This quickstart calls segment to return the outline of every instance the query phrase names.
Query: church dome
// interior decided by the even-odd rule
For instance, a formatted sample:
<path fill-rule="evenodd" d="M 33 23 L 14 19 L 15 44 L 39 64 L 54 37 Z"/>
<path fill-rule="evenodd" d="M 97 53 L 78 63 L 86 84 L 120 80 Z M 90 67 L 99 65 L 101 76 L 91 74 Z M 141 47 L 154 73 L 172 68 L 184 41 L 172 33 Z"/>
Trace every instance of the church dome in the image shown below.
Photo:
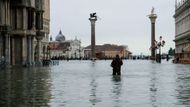
<path fill-rule="evenodd" d="M 65 41 L 65 36 L 63 35 L 61 29 L 59 33 L 56 37 L 56 41 L 61 41 L 59 42 L 64 41 Z"/>

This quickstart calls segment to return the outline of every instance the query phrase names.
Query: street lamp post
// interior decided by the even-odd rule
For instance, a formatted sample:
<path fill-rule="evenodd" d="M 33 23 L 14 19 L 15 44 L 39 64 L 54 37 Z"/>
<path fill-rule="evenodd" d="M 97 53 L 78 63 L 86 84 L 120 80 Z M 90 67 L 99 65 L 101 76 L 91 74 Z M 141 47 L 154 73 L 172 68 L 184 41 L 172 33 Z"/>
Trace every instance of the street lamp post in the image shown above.
<path fill-rule="evenodd" d="M 77 55 L 76 51 L 76 49 L 74 55 L 75 53 L 75 61 L 77 58 L 76 53 Z"/>
<path fill-rule="evenodd" d="M 80 46 L 78 50 L 79 54 L 79 59 L 81 59 L 81 50 Z"/>
<path fill-rule="evenodd" d="M 69 60 L 70 57 L 68 56 L 70 56 L 69 53 L 71 49 L 70 47 L 67 47 L 66 52 L 67 56 L 67 60 Z"/>
<path fill-rule="evenodd" d="M 48 44 L 47 49 L 47 59 L 51 59 L 51 57 L 50 46 Z"/>
<path fill-rule="evenodd" d="M 162 40 L 162 36 L 160 36 L 159 41 L 158 43 L 155 39 L 156 50 L 157 49 L 159 49 L 159 56 L 157 56 L 156 61 L 159 63 L 161 63 L 161 46 L 162 48 L 165 44 L 165 42 L 166 41 Z"/>

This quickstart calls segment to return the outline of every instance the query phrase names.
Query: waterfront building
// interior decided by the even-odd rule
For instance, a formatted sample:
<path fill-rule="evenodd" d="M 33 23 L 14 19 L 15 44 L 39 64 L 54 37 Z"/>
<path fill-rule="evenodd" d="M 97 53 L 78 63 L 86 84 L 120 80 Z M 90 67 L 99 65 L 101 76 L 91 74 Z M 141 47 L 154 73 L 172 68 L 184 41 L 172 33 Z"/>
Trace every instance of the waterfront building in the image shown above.
<path fill-rule="evenodd" d="M 121 46 L 109 44 L 105 44 L 103 45 L 96 45 L 95 48 L 96 54 L 96 58 L 100 59 L 111 58 L 116 58 L 114 57 L 118 54 L 120 57 L 124 58 L 128 58 L 130 57 L 132 53 L 129 51 L 128 46 L 120 45 Z M 84 57 L 88 59 L 89 58 L 91 58 L 91 45 L 90 45 L 84 48 Z"/>
<path fill-rule="evenodd" d="M 46 10 L 44 9 L 45 3 L 49 0 L 0 0 L 0 57 L 5 57 L 6 63 L 8 65 L 22 65 L 31 64 L 35 61 L 40 61 L 41 46 L 41 42 L 45 35 L 44 26 L 44 15 L 43 15 Z M 34 46 L 34 39 L 37 39 L 36 46 Z M 35 58 L 34 57 L 36 56 L 36 60 L 34 60 Z"/>
<path fill-rule="evenodd" d="M 56 36 L 55 41 L 51 41 L 49 42 L 50 52 L 50 56 L 53 58 L 57 57 L 73 59 L 74 57 L 74 59 L 78 58 L 82 58 L 83 56 L 83 50 L 81 46 L 81 41 L 79 40 L 75 37 L 75 39 L 73 40 L 66 40 L 65 36 L 63 35 L 61 31 L 60 31 L 58 35 Z M 50 39 L 52 40 L 52 36 Z"/>
<path fill-rule="evenodd" d="M 180 60 L 178 61 L 181 63 L 190 63 L 190 0 L 182 0 L 178 2 L 176 0 L 175 15 L 174 14 L 175 22 L 175 41 L 174 39 L 175 43 L 175 58 Z"/>

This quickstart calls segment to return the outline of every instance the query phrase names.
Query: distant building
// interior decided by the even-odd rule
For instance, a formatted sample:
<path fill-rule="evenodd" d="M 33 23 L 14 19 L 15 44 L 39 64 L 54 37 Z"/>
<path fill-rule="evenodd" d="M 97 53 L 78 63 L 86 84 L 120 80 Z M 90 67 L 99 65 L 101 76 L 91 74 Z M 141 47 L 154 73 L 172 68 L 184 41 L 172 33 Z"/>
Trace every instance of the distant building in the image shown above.
<path fill-rule="evenodd" d="M 73 40 L 66 40 L 65 36 L 63 35 L 61 31 L 60 31 L 58 35 L 56 36 L 55 41 L 51 41 L 49 42 L 50 52 L 51 57 L 55 57 L 70 58 L 79 58 L 83 57 L 83 51 L 81 45 L 81 41 L 76 38 Z"/>
<path fill-rule="evenodd" d="M 180 2 L 176 2 L 176 8 L 174 17 L 175 19 L 175 41 L 174 39 L 175 43 L 175 57 L 179 59 L 179 62 L 184 63 L 190 63 L 190 0 L 181 0 Z"/>
<path fill-rule="evenodd" d="M 125 58 L 129 58 L 132 53 L 129 51 L 127 46 L 120 45 L 122 46 L 107 44 L 103 44 L 105 45 L 97 45 L 95 46 L 96 54 L 96 58 L 100 59 L 111 58 L 116 58 L 114 57 L 118 54 L 120 57 Z M 91 58 L 91 46 L 88 46 L 84 48 L 84 57 L 87 58 Z"/>

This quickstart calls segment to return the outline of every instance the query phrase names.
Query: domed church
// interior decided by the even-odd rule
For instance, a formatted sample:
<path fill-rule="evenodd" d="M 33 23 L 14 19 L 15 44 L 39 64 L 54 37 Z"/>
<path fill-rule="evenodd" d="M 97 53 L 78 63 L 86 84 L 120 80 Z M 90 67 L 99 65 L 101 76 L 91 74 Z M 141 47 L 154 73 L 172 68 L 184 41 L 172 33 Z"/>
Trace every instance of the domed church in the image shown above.
<path fill-rule="evenodd" d="M 63 35 L 61 29 L 58 35 L 57 35 L 55 40 L 59 42 L 61 42 L 65 41 L 65 36 Z"/>
<path fill-rule="evenodd" d="M 83 50 L 81 46 L 81 41 L 77 39 L 77 38 L 76 36 L 74 40 L 66 40 L 66 37 L 63 35 L 61 29 L 56 37 L 55 36 L 55 41 L 52 41 L 52 37 L 50 37 L 50 41 L 49 46 L 51 51 L 50 55 L 51 53 L 50 57 L 51 55 L 54 59 L 55 57 L 59 59 L 60 58 L 69 58 L 73 59 L 73 58 L 77 59 L 75 58 L 79 58 L 83 57 Z"/>

